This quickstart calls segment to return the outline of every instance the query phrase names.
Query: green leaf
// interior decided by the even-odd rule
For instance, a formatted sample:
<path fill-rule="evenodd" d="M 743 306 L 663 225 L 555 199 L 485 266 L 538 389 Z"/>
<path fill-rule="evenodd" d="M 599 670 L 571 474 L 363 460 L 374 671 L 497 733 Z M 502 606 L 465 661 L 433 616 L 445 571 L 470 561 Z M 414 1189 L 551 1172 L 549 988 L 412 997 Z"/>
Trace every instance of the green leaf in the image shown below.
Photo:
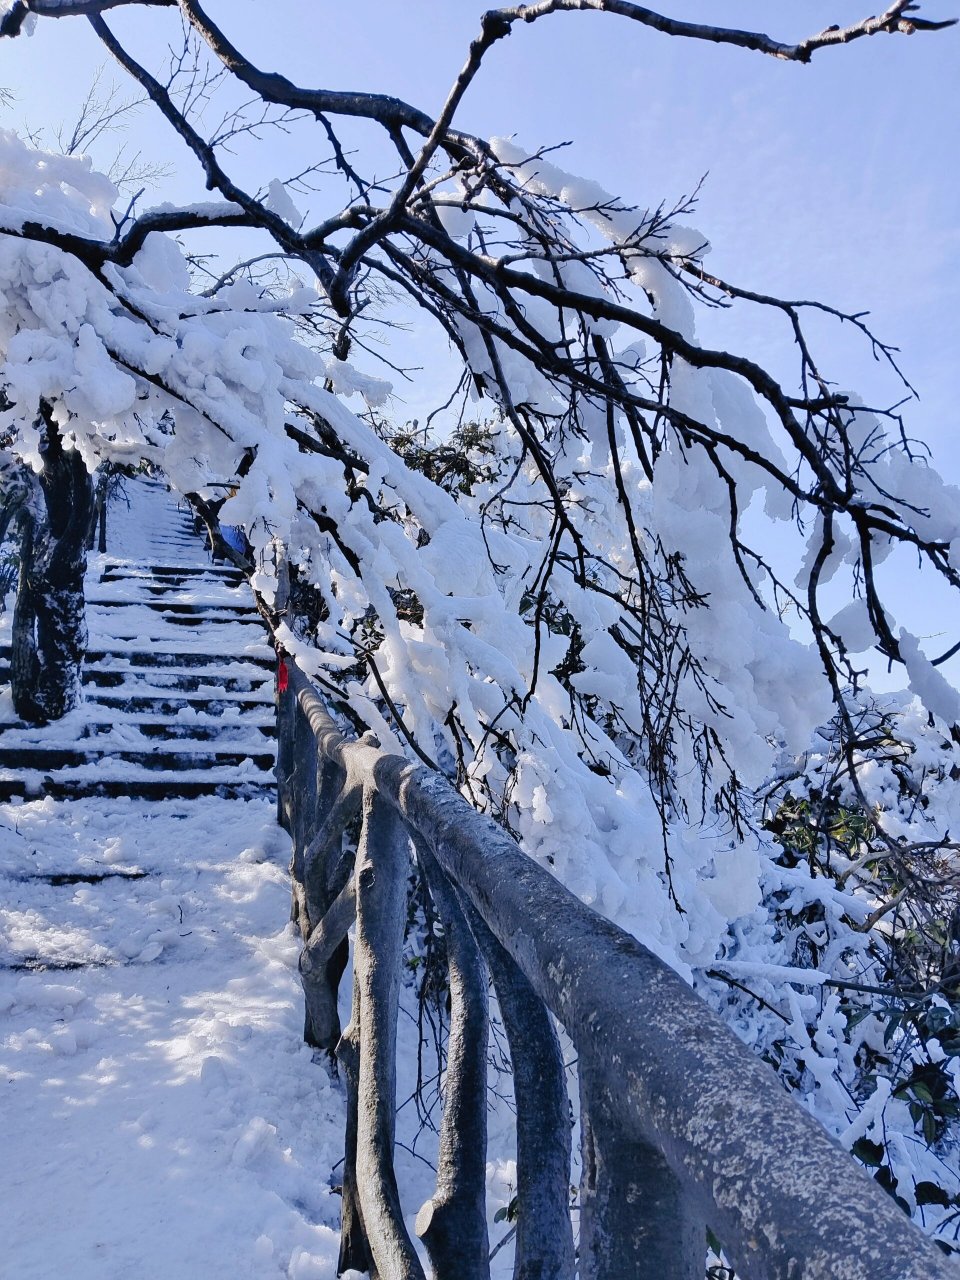
<path fill-rule="evenodd" d="M 862 1021 L 866 1018 L 872 1015 L 875 1011 L 869 1007 L 865 1007 L 848 1014 L 847 1030 L 851 1031 Z"/>
<path fill-rule="evenodd" d="M 932 1111 L 924 1111 L 922 1122 L 923 1136 L 928 1146 L 933 1145 L 937 1137 L 937 1128 L 935 1116 Z"/>
<path fill-rule="evenodd" d="M 889 1047 L 890 1042 L 898 1029 L 902 1021 L 902 1017 L 899 1013 L 890 1018 L 885 1029 L 883 1039 L 884 1047 Z"/>
<path fill-rule="evenodd" d="M 852 1153 L 860 1162 L 869 1167 L 880 1167 L 884 1157 L 884 1149 L 882 1145 L 866 1138 L 862 1137 L 853 1144 Z"/>
<path fill-rule="evenodd" d="M 915 1198 L 917 1205 L 937 1204 L 947 1207 L 952 1203 L 951 1197 L 942 1187 L 931 1181 L 922 1181 L 915 1184 Z"/>

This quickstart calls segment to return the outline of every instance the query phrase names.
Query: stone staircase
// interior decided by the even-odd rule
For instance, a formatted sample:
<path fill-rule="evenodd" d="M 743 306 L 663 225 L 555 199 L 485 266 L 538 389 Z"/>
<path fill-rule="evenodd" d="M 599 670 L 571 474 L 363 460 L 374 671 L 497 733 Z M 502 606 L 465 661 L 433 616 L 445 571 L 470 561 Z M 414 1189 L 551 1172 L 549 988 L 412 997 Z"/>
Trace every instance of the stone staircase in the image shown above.
<path fill-rule="evenodd" d="M 85 703 L 62 720 L 38 729 L 13 720 L 9 691 L 0 706 L 0 802 L 14 798 L 120 796 L 146 800 L 185 799 L 205 795 L 248 798 L 273 790 L 276 757 L 273 694 L 274 653 L 244 577 L 236 569 L 211 563 L 203 541 L 194 533 L 192 519 L 155 480 L 127 481 L 128 503 L 111 506 L 107 556 L 92 557 L 86 583 L 90 640 L 83 676 Z M 0 647 L 0 686 L 9 683 L 9 643 Z"/>

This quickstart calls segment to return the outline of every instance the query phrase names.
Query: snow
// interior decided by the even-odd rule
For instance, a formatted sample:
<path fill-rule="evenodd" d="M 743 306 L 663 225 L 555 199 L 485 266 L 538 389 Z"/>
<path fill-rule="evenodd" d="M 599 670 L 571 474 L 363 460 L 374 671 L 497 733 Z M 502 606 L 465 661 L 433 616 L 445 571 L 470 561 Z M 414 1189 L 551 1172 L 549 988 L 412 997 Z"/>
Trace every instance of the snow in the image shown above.
<path fill-rule="evenodd" d="M 819 986 L 828 980 L 828 975 L 811 969 L 767 964 L 750 961 L 725 960 L 716 963 L 716 967 L 733 975 L 741 975 L 778 984 L 795 983 L 805 986 Z"/>
<path fill-rule="evenodd" d="M 875 643 L 875 636 L 866 601 L 862 599 L 856 599 L 842 608 L 827 623 L 828 628 L 839 637 L 847 650 L 852 653 L 860 653 L 872 648 Z"/>
<path fill-rule="evenodd" d="M 535 633 L 518 612 L 541 559 L 543 485 L 528 464 L 517 480 L 510 531 L 410 472 L 342 400 L 349 395 L 382 404 L 387 384 L 297 342 L 289 317 L 313 307 L 313 293 L 269 298 L 243 280 L 205 300 L 187 292 L 185 262 L 173 238 L 153 234 L 130 268 L 109 270 L 110 290 L 69 257 L 48 246 L 8 245 L 9 335 L 0 334 L 10 406 L 0 423 L 17 436 L 17 453 L 30 466 L 39 460 L 33 409 L 39 395 L 49 395 L 91 466 L 104 457 L 153 460 L 182 492 L 235 485 L 220 518 L 243 528 L 258 562 L 258 587 L 272 591 L 278 554 L 303 567 L 327 601 L 329 618 L 316 638 L 334 666 L 352 653 L 349 637 L 373 608 L 382 632 L 375 659 L 406 725 L 431 755 L 439 738 L 448 754 L 458 749 L 450 724 L 452 710 L 493 796 L 508 780 L 483 724 L 505 724 L 512 700 L 529 702 L 526 717 L 509 721 L 522 767 L 539 755 L 538 784 L 546 790 L 542 813 L 556 813 L 572 802 L 552 796 L 555 788 L 579 789 L 590 798 L 575 825 L 584 834 L 579 852 L 562 855 L 569 883 L 608 884 L 597 900 L 626 924 L 646 921 L 649 938 L 685 965 L 692 928 L 671 915 L 657 854 L 645 854 L 632 836 L 642 830 L 657 849 L 655 805 L 629 777 L 635 768 L 601 725 L 614 712 L 633 733 L 642 733 L 644 712 L 633 661 L 610 635 L 623 617 L 614 567 L 607 572 L 608 600 L 574 586 L 566 569 L 555 569 L 555 590 L 582 627 L 591 669 L 574 676 L 583 730 L 565 724 L 568 694 L 548 672 L 565 656 L 562 637 Z M 693 812 L 698 788 L 695 734 L 713 732 L 726 753 L 715 786 L 733 774 L 751 784 L 766 776 L 777 736 L 799 751 L 830 707 L 815 657 L 751 597 L 728 548 L 729 494 L 702 452 L 663 448 L 652 487 L 628 461 L 625 475 L 635 494 L 638 523 L 685 560 L 694 588 L 709 591 L 709 608 L 673 611 L 707 683 L 688 675 L 677 692 L 692 729 L 677 740 L 678 777 Z M 687 298 L 660 258 L 703 251 L 704 238 L 687 227 L 663 225 L 645 241 L 635 212 L 613 207 L 607 193 L 505 143 L 499 152 L 529 189 L 563 202 L 624 250 L 636 282 L 650 292 L 657 317 L 693 333 Z M 583 454 L 577 440 L 548 442 L 556 472 L 589 515 L 584 533 L 593 562 L 616 567 L 624 561 L 625 518 L 615 499 L 603 415 L 588 414 L 591 436 Z M 675 404 L 709 422 L 719 416 L 759 458 L 781 460 L 753 397 L 731 377 L 699 372 L 677 360 L 673 372 Z M 324 419 L 367 469 L 366 489 L 398 518 L 380 521 L 362 503 L 348 501 L 337 461 L 301 453 L 283 428 L 293 410 Z M 696 954 L 718 944 L 724 921 L 709 901 L 744 901 L 738 875 L 706 849 L 693 859 L 711 885 L 698 911 L 697 875 L 689 878 L 687 909 L 698 920 Z M 497 358 L 516 399 L 556 411 L 558 389 L 520 353 L 495 342 L 494 352 L 467 327 L 476 373 Z M 176 645 L 175 621 L 117 608 L 112 625 L 115 647 L 135 653 L 160 641 Z M 369 679 L 346 690 L 355 712 L 387 740 L 377 688 Z M 517 815 L 525 847 L 551 865 L 549 822 Z M 609 753 L 616 766 L 614 782 L 598 789 L 583 758 L 585 749 Z M 398 586 L 414 594 L 423 609 L 422 625 L 399 619 L 392 594 Z M 733 458 L 746 493 L 768 482 L 762 468 Z M 597 279 L 579 262 L 562 266 L 577 290 L 597 291 Z M 631 867 L 640 857 L 656 899 L 643 902 Z M 512 469 L 518 442 L 505 430 L 501 446 L 504 475 Z M 530 321 L 554 332 L 551 308 L 530 304 Z M 246 639 L 242 626 L 224 623 L 220 638 L 234 648 Z M 320 534 L 308 511 L 335 523 L 337 538 Z M 257 455 L 239 482 L 235 469 L 251 447 Z M 278 208 L 287 192 L 274 181 L 270 197 Z M 726 898 L 719 882 L 729 873 L 733 887 Z M 481 305 L 499 306 L 480 285 Z M 251 633 L 244 652 L 260 653 Z"/>
<path fill-rule="evenodd" d="M 917 639 L 901 627 L 899 635 L 899 645 L 908 673 L 910 688 L 921 700 L 926 708 L 945 722 L 948 726 L 960 725 L 960 695 L 924 655 L 920 649 Z"/>
<path fill-rule="evenodd" d="M 891 1095 L 891 1084 L 885 1077 L 877 1077 L 875 1090 L 850 1126 L 840 1135 L 839 1140 L 845 1148 L 850 1149 L 858 1139 L 871 1133 L 881 1122 L 884 1107 Z"/>
<path fill-rule="evenodd" d="M 273 724 L 273 669 L 245 656 L 268 646 L 246 644 L 235 627 L 206 620 L 184 632 L 170 625 L 150 643 L 160 665 L 144 667 L 115 638 L 129 609 L 149 622 L 157 615 L 144 603 L 159 560 L 175 570 L 161 594 L 164 601 L 251 609 L 250 593 L 212 566 L 171 495 L 153 482 L 126 481 L 127 498 L 109 509 L 108 542 L 120 552 L 92 558 L 88 584 L 93 644 L 100 648 L 88 671 L 120 677 L 120 685 L 88 686 L 88 702 L 54 725 L 30 728 L 13 725 L 8 695 L 0 705 L 0 747 L 90 750 L 89 764 L 27 773 L 28 796 L 0 804 L 0 1077 L 4 1166 L 4 1260 L 25 1280 L 68 1274 L 78 1280 L 191 1280 L 200 1272 L 214 1280 L 246 1276 L 334 1280 L 337 1265 L 345 1103 L 342 1086 L 302 1042 L 303 1000 L 297 967 L 301 943 L 289 919 L 289 837 L 277 825 L 273 785 L 246 799 L 42 798 L 49 780 L 96 783 L 105 777 L 167 784 L 261 778 L 251 763 L 149 771 L 121 758 L 121 751 L 273 749 L 258 729 Z M 416 994 L 406 986 L 400 1028 L 398 1173 L 410 1222 L 433 1189 L 436 1139 L 410 1101 L 418 1078 Z M 500 1079 L 491 1102 L 490 1223 L 493 1242 L 505 1233 L 492 1219 L 515 1191 L 508 1083 Z M 173 714 L 99 706 L 100 692 L 175 698 L 188 703 Z M 145 737 L 147 726 L 216 731 L 214 740 Z M 56 1230 L 38 1222 L 37 1206 L 56 1195 Z M 493 1275 L 502 1280 L 513 1271 L 510 1247 L 499 1252 Z M 349 1019 L 350 971 L 341 986 L 341 1018 Z M 252 692 L 223 690 L 227 679 L 252 686 Z M 427 1106 L 436 1107 L 437 1081 L 427 1087 Z"/>
<path fill-rule="evenodd" d="M 573 429 L 558 426 L 570 408 L 559 385 L 511 346 L 459 321 L 472 373 L 486 379 L 499 363 L 514 402 L 543 410 L 541 445 L 583 543 L 560 537 L 547 603 L 560 621 L 537 632 L 526 614 L 553 535 L 550 497 L 527 448 L 507 424 L 495 439 L 492 479 L 459 501 L 410 469 L 344 399 L 384 404 L 388 384 L 297 340 L 296 320 L 319 315 L 311 289 L 270 296 L 242 280 L 206 298 L 190 292 L 185 258 L 173 238 L 151 235 L 133 264 L 94 276 L 74 257 L 18 234 L 28 220 L 108 239 L 112 188 L 82 162 L 40 154 L 9 133 L 0 140 L 0 284 L 7 304 L 0 314 L 1 429 L 16 463 L 39 467 L 36 403 L 43 396 L 91 469 L 103 460 L 154 464 L 179 492 L 232 493 L 220 515 L 243 529 L 257 561 L 256 583 L 270 598 L 285 557 L 324 600 L 328 613 L 309 638 L 284 631 L 284 641 L 310 671 L 343 672 L 344 701 L 387 747 L 405 749 L 371 675 L 350 676 L 359 645 L 367 645 L 407 731 L 448 769 L 461 752 L 466 789 L 506 817 L 525 850 L 588 902 L 618 921 L 688 977 L 726 957 L 778 1002 L 773 1023 L 746 998 L 724 1011 L 755 1048 L 772 1045 L 824 1125 L 840 1134 L 859 1109 L 856 1046 L 818 975 L 856 981 L 878 965 L 848 924 L 876 907 L 866 876 L 837 891 L 833 878 L 779 866 L 749 789 L 788 777 L 835 782 L 836 746 L 824 729 L 836 709 L 818 654 L 792 626 L 766 568 L 733 554 L 744 511 L 795 522 L 808 546 L 795 580 L 803 595 L 826 536 L 825 519 L 778 478 L 796 470 L 796 448 L 734 375 L 673 360 L 668 407 L 700 424 L 691 439 L 664 425 L 651 479 L 617 414 L 611 428 L 621 470 L 615 474 L 605 413 L 588 401 Z M 203 657 L 202 680 L 157 713 L 236 748 L 240 762 L 218 762 L 198 735 L 193 767 L 153 771 L 154 782 L 265 783 L 250 739 L 272 691 L 263 631 L 218 609 L 233 592 L 169 526 L 166 495 L 145 493 L 124 528 L 125 581 L 95 583 L 107 563 L 93 562 L 91 629 L 125 698 L 162 699 L 177 673 Z M 130 971 L 172 970 L 192 945 L 163 914 L 179 896 L 179 872 L 205 856 L 212 828 L 170 813 L 170 888 L 153 895 L 152 879 L 64 896 L 42 886 L 9 923 L 11 946 L 69 958 L 84 945 L 102 970 L 71 981 L 98 1018 L 96 983 L 115 973 L 121 1003 Z M 706 251 L 698 232 L 664 223 L 652 234 L 603 190 L 500 141 L 494 148 L 529 192 L 616 247 L 644 309 L 696 344 L 692 305 L 670 258 Z M 916 702 L 887 703 L 878 729 L 916 763 L 923 803 L 903 802 L 894 761 L 864 759 L 856 785 L 894 837 L 939 839 L 960 820 L 946 744 Z M 880 498 L 903 527 L 960 548 L 959 494 L 889 443 L 869 413 L 854 410 L 849 431 L 862 461 L 863 508 Z M 39 795 L 47 777 L 72 786 L 142 776 L 137 753 L 151 748 L 138 707 L 106 718 L 93 697 L 66 721 L 38 732 L 8 728 L 15 748 L 58 748 L 95 736 L 99 759 L 0 774 L 0 784 L 23 779 Z M 233 1171 L 268 1165 L 282 1182 L 293 1142 L 275 1108 L 240 1104 L 228 1144 Z M 272 894 L 268 858 L 240 836 L 210 885 L 222 929 L 244 929 L 229 891 Z M 171 610 L 151 609 L 151 575 L 140 571 L 147 530 L 168 535 L 164 562 L 188 571 L 167 600 L 196 607 L 203 648 Z M 275 1232 L 263 1219 L 249 1255 L 299 1276 L 327 1266 L 317 1240 Z M 959 699 L 905 630 L 900 640 L 912 691 L 948 725 L 958 719 Z M 838 514 L 820 582 L 857 580 L 863 551 L 852 520 Z M 320 420 L 354 458 L 355 492 L 345 491 L 342 460 L 302 450 L 285 434 L 290 419 L 309 436 Z M 40 1042 L 78 1061 L 86 1033 L 33 1023 L 26 1012 L 14 1048 L 25 1053 Z M 866 609 L 829 598 L 838 638 L 854 652 L 872 644 Z M 189 1063 L 216 1096 L 234 1062 L 218 1042 L 204 1043 Z M 649 579 L 640 586 L 617 486 L 623 479 Z M 182 1028 L 158 1021 L 150 1027 L 170 1063 L 184 1059 Z M 144 806 L 101 802 L 115 828 L 143 830 Z M 565 320 L 533 300 L 524 315 L 552 342 Z M 623 373 L 643 398 L 649 374 L 628 342 Z M 814 970 L 792 963 L 798 939 L 825 949 Z M 637 662 L 637 597 L 650 589 L 662 610 L 643 617 Z M 579 262 L 561 272 L 581 292 L 601 289 Z M 912 1140 L 913 1127 L 893 1099 L 883 1118 Z M 813 934 L 791 920 L 813 905 L 824 914 Z M 664 797 L 649 765 L 662 751 L 670 780 Z M 258 933 L 261 961 L 292 940 Z M 478 283 L 478 305 L 500 321 L 500 301 Z M 205 991 L 227 991 L 231 977 L 217 969 Z M 103 831 L 102 863 L 124 866 Z M 288 193 L 274 182 L 270 199 L 283 217 Z M 649 727 L 668 707 L 669 723 L 654 743 Z M 870 718 L 876 705 L 850 697 L 854 714 Z M 170 668 L 144 660 L 162 646 Z M 708 449 L 718 428 L 733 442 Z M 584 668 L 558 675 L 568 655 Z M 730 818 L 731 793 L 748 812 Z M 33 798 L 19 813 L 46 813 Z"/>
<path fill-rule="evenodd" d="M 329 1187 L 341 1140 L 342 1096 L 302 1043 L 297 940 L 287 924 L 286 837 L 276 829 L 271 801 L 230 802 L 213 798 L 143 807 L 94 800 L 0 806 L 3 965 L 0 975 L 0 1078 L 4 1087 L 5 1259 L 24 1280 L 68 1274 L 80 1280 L 138 1274 L 146 1280 L 206 1274 L 213 1279 L 248 1275 L 255 1258 L 263 1276 L 283 1276 L 295 1252 L 332 1278 L 337 1257 L 339 1200 Z M 42 865 L 62 872 L 133 868 L 146 873 L 142 880 L 115 878 L 73 888 L 37 884 L 35 850 L 42 850 Z M 56 1231 L 38 1227 L 37 1202 L 55 1194 Z M 63 974 L 54 969 L 18 974 L 8 966 L 27 962 L 86 966 Z M 104 864 L 105 846 L 121 859 Z M 253 847 L 258 861 L 240 859 Z M 13 866 L 29 877 L 13 879 Z"/>
<path fill-rule="evenodd" d="M 3 1108 L 5 1262 L 26 1280 L 69 1274 L 80 1280 L 241 1275 L 334 1277 L 339 1243 L 339 1199 L 332 1187 L 342 1150 L 343 1092 L 302 1043 L 302 997 L 297 971 L 299 941 L 289 923 L 288 837 L 276 824 L 274 795 L 262 789 L 257 798 L 138 801 L 130 798 L 18 799 L 0 805 L 0 1076 Z M 31 729 L 6 726 L 0 741 L 5 748 L 72 746 L 94 752 L 90 764 L 35 774 L 38 794 L 48 779 L 143 778 L 143 767 L 119 759 L 121 750 L 273 750 L 257 727 L 272 724 L 272 669 L 232 657 L 251 648 L 232 624 L 176 628 L 146 606 L 149 562 L 178 565 L 181 585 L 163 593 L 163 601 L 251 608 L 249 592 L 228 585 L 206 561 L 201 541 L 184 532 L 184 517 L 163 489 L 128 480 L 129 507 L 114 502 L 108 520 L 108 541 L 122 553 L 92 559 L 89 594 L 92 643 L 106 652 L 90 668 L 121 678 L 102 691 L 174 697 L 182 677 L 203 681 L 177 715 L 154 715 L 88 702 L 56 725 Z M 131 614 L 150 635 L 151 658 L 180 653 L 192 663 L 142 668 L 114 652 Z M 251 772 L 243 763 L 229 768 L 147 772 L 151 780 L 235 781 Z M 144 737 L 145 727 L 161 725 L 191 734 L 212 723 L 218 733 L 214 741 Z M 224 692 L 227 679 L 268 686 L 262 695 Z M 38 1223 L 37 1205 L 53 1195 L 56 1230 Z M 269 713 L 225 709 L 252 695 Z M 104 569 L 129 576 L 100 583 Z M 211 698 L 226 705 L 220 717 L 211 712 Z"/>
<path fill-rule="evenodd" d="M 12 130 L 0 128 L 0 203 L 3 207 L 2 226 L 18 230 L 26 220 L 36 219 L 47 225 L 82 234 L 93 234 L 108 238 L 113 234 L 108 214 L 117 199 L 117 189 L 107 177 L 94 170 L 89 159 L 82 156 L 66 156 L 32 147 Z"/>
<path fill-rule="evenodd" d="M 299 227 L 303 221 L 303 215 L 296 206 L 287 188 L 282 181 L 275 179 L 268 184 L 268 193 L 265 202 L 266 207 L 295 227 Z"/>

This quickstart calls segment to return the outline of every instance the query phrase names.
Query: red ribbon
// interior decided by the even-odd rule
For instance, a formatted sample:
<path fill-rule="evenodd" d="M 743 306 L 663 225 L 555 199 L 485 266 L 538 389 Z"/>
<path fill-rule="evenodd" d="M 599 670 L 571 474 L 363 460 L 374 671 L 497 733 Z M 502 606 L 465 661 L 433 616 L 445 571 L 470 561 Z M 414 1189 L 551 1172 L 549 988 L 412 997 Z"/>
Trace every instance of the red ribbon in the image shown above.
<path fill-rule="evenodd" d="M 277 672 L 277 684 L 278 692 L 282 694 L 287 691 L 289 682 L 288 669 L 284 658 L 281 654 L 279 658 L 279 664 Z"/>

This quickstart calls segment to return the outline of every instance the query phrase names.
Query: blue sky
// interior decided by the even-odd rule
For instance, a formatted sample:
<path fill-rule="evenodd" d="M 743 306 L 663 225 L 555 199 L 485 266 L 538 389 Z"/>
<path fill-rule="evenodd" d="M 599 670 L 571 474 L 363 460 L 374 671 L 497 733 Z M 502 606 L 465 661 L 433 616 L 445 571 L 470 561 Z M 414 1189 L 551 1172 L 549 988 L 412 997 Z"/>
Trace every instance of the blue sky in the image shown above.
<path fill-rule="evenodd" d="M 784 63 L 743 50 L 666 37 L 608 14 L 556 14 L 496 44 L 457 116 L 461 126 L 482 135 L 513 134 L 526 149 L 570 141 L 558 162 L 641 207 L 676 201 L 708 174 L 696 214 L 687 218 L 713 243 L 708 268 L 748 288 L 868 311 L 877 335 L 901 347 L 903 366 L 922 398 L 906 411 L 909 432 L 931 443 L 939 471 L 960 484 L 958 431 L 960 308 L 960 30 L 895 38 L 882 35 L 818 55 L 809 66 Z M 207 7 L 240 47 L 266 70 L 279 69 L 304 84 L 394 93 L 432 113 L 439 109 L 486 6 L 467 0 L 363 0 L 323 5 L 300 0 L 211 0 Z M 3 123 L 49 128 L 72 117 L 105 54 L 82 19 L 43 21 L 32 39 L 0 43 L 0 82 L 17 96 Z M 791 7 L 752 0 L 672 0 L 663 10 L 675 16 L 756 28 L 787 41 L 863 17 L 868 9 L 850 0 L 812 0 Z M 746 352 L 786 379 L 795 368 L 789 335 L 769 315 L 747 305 L 731 314 L 701 316 L 702 340 Z M 818 333 L 825 367 L 839 385 L 880 406 L 899 398 L 897 384 L 852 334 L 833 326 Z M 146 201 L 205 198 L 195 162 L 146 107 L 130 125 L 128 140 L 175 171 Z M 294 173 L 316 152 L 317 127 L 304 125 L 238 151 L 235 172 L 253 188 Z M 172 12 L 109 13 L 108 22 L 154 68 L 179 28 Z M 397 418 L 423 417 L 449 375 L 431 356 L 421 388 L 405 388 L 394 406 Z M 932 605 L 928 627 L 956 630 L 956 604 L 952 621 Z M 947 0 L 929 0 L 923 11 L 931 17 L 955 16 Z M 397 337 L 390 355 L 405 360 L 413 340 Z M 358 146 L 377 145 L 361 129 Z M 331 211 L 319 200 L 309 212 Z"/>
<path fill-rule="evenodd" d="M 614 16 L 591 13 L 555 15 L 500 41 L 460 110 L 460 123 L 481 135 L 514 134 L 525 147 L 571 141 L 560 162 L 641 206 L 676 200 L 708 175 L 694 222 L 714 244 L 709 266 L 746 287 L 825 300 L 845 308 L 870 310 L 878 335 L 902 347 L 904 365 L 923 399 L 910 412 L 911 430 L 932 441 L 941 469 L 960 481 L 956 426 L 960 387 L 956 350 L 960 329 L 960 155 L 960 29 L 902 39 L 880 36 L 819 55 L 808 67 L 784 63 L 742 50 L 665 37 Z M 306 83 L 390 92 L 435 112 L 459 67 L 483 6 L 469 0 L 361 0 L 321 6 L 301 0 L 212 0 L 208 10 L 258 63 Z M 0 45 L 0 81 L 17 95 L 7 120 L 49 126 L 71 116 L 104 55 L 83 19 L 44 21 L 33 38 Z M 846 23 L 867 11 L 850 0 L 809 0 L 801 6 L 673 0 L 664 10 L 677 16 L 757 27 L 780 39 L 796 39 L 832 22 Z M 747 307 L 741 316 L 702 321 L 704 340 L 742 347 L 786 375 L 791 368 L 789 343 L 768 318 Z M 129 129 L 145 152 L 175 164 L 173 179 L 147 199 L 197 197 L 203 193 L 195 165 L 146 108 Z M 837 380 L 880 404 L 897 394 L 860 345 L 833 329 L 826 340 Z M 153 66 L 177 29 L 174 15 L 162 10 L 110 14 L 109 21 Z M 239 168 L 263 184 L 300 167 L 308 134 L 270 135 L 267 146 L 239 155 Z M 950 17 L 949 0 L 931 0 L 924 12 Z M 411 416 L 423 407 L 414 395 L 408 405 Z"/>
<path fill-rule="evenodd" d="M 590 13 L 556 15 L 500 41 L 460 110 L 461 124 L 480 134 L 514 134 L 525 147 L 571 141 L 560 162 L 641 206 L 676 200 L 708 174 L 695 223 L 714 244 L 709 266 L 745 286 L 870 310 L 879 335 L 901 347 L 907 371 L 923 399 L 910 413 L 911 429 L 933 442 L 941 468 L 960 480 L 960 456 L 955 429 L 960 382 L 955 353 L 960 329 L 960 203 L 958 135 L 960 116 L 960 30 L 908 38 L 877 37 L 818 55 L 809 67 L 783 63 L 742 50 L 665 37 L 613 16 Z M 435 112 L 462 61 L 482 7 L 471 0 L 363 0 L 319 6 L 302 0 L 220 0 L 207 7 L 264 69 L 279 68 L 303 83 L 386 91 Z M 83 19 L 42 22 L 35 37 L 0 46 L 0 81 L 18 96 L 8 119 L 49 126 L 71 116 L 104 55 Z M 866 12 L 856 3 L 810 0 L 802 6 L 673 0 L 664 10 L 678 16 L 758 27 L 778 38 L 793 39 Z M 705 340 L 739 344 L 787 374 L 790 347 L 765 317 L 749 309 L 720 328 L 703 319 Z M 157 198 L 195 197 L 203 191 L 193 162 L 146 108 L 129 129 L 146 153 L 171 161 L 177 172 Z M 879 403 L 896 394 L 861 346 L 833 331 L 828 339 L 838 380 Z M 173 15 L 162 10 L 109 15 L 116 31 L 132 34 L 139 53 L 154 64 L 177 28 Z M 300 167 L 306 135 L 271 135 L 266 147 L 239 156 L 240 166 L 264 183 Z M 930 16 L 950 16 L 947 0 L 931 0 Z"/>

